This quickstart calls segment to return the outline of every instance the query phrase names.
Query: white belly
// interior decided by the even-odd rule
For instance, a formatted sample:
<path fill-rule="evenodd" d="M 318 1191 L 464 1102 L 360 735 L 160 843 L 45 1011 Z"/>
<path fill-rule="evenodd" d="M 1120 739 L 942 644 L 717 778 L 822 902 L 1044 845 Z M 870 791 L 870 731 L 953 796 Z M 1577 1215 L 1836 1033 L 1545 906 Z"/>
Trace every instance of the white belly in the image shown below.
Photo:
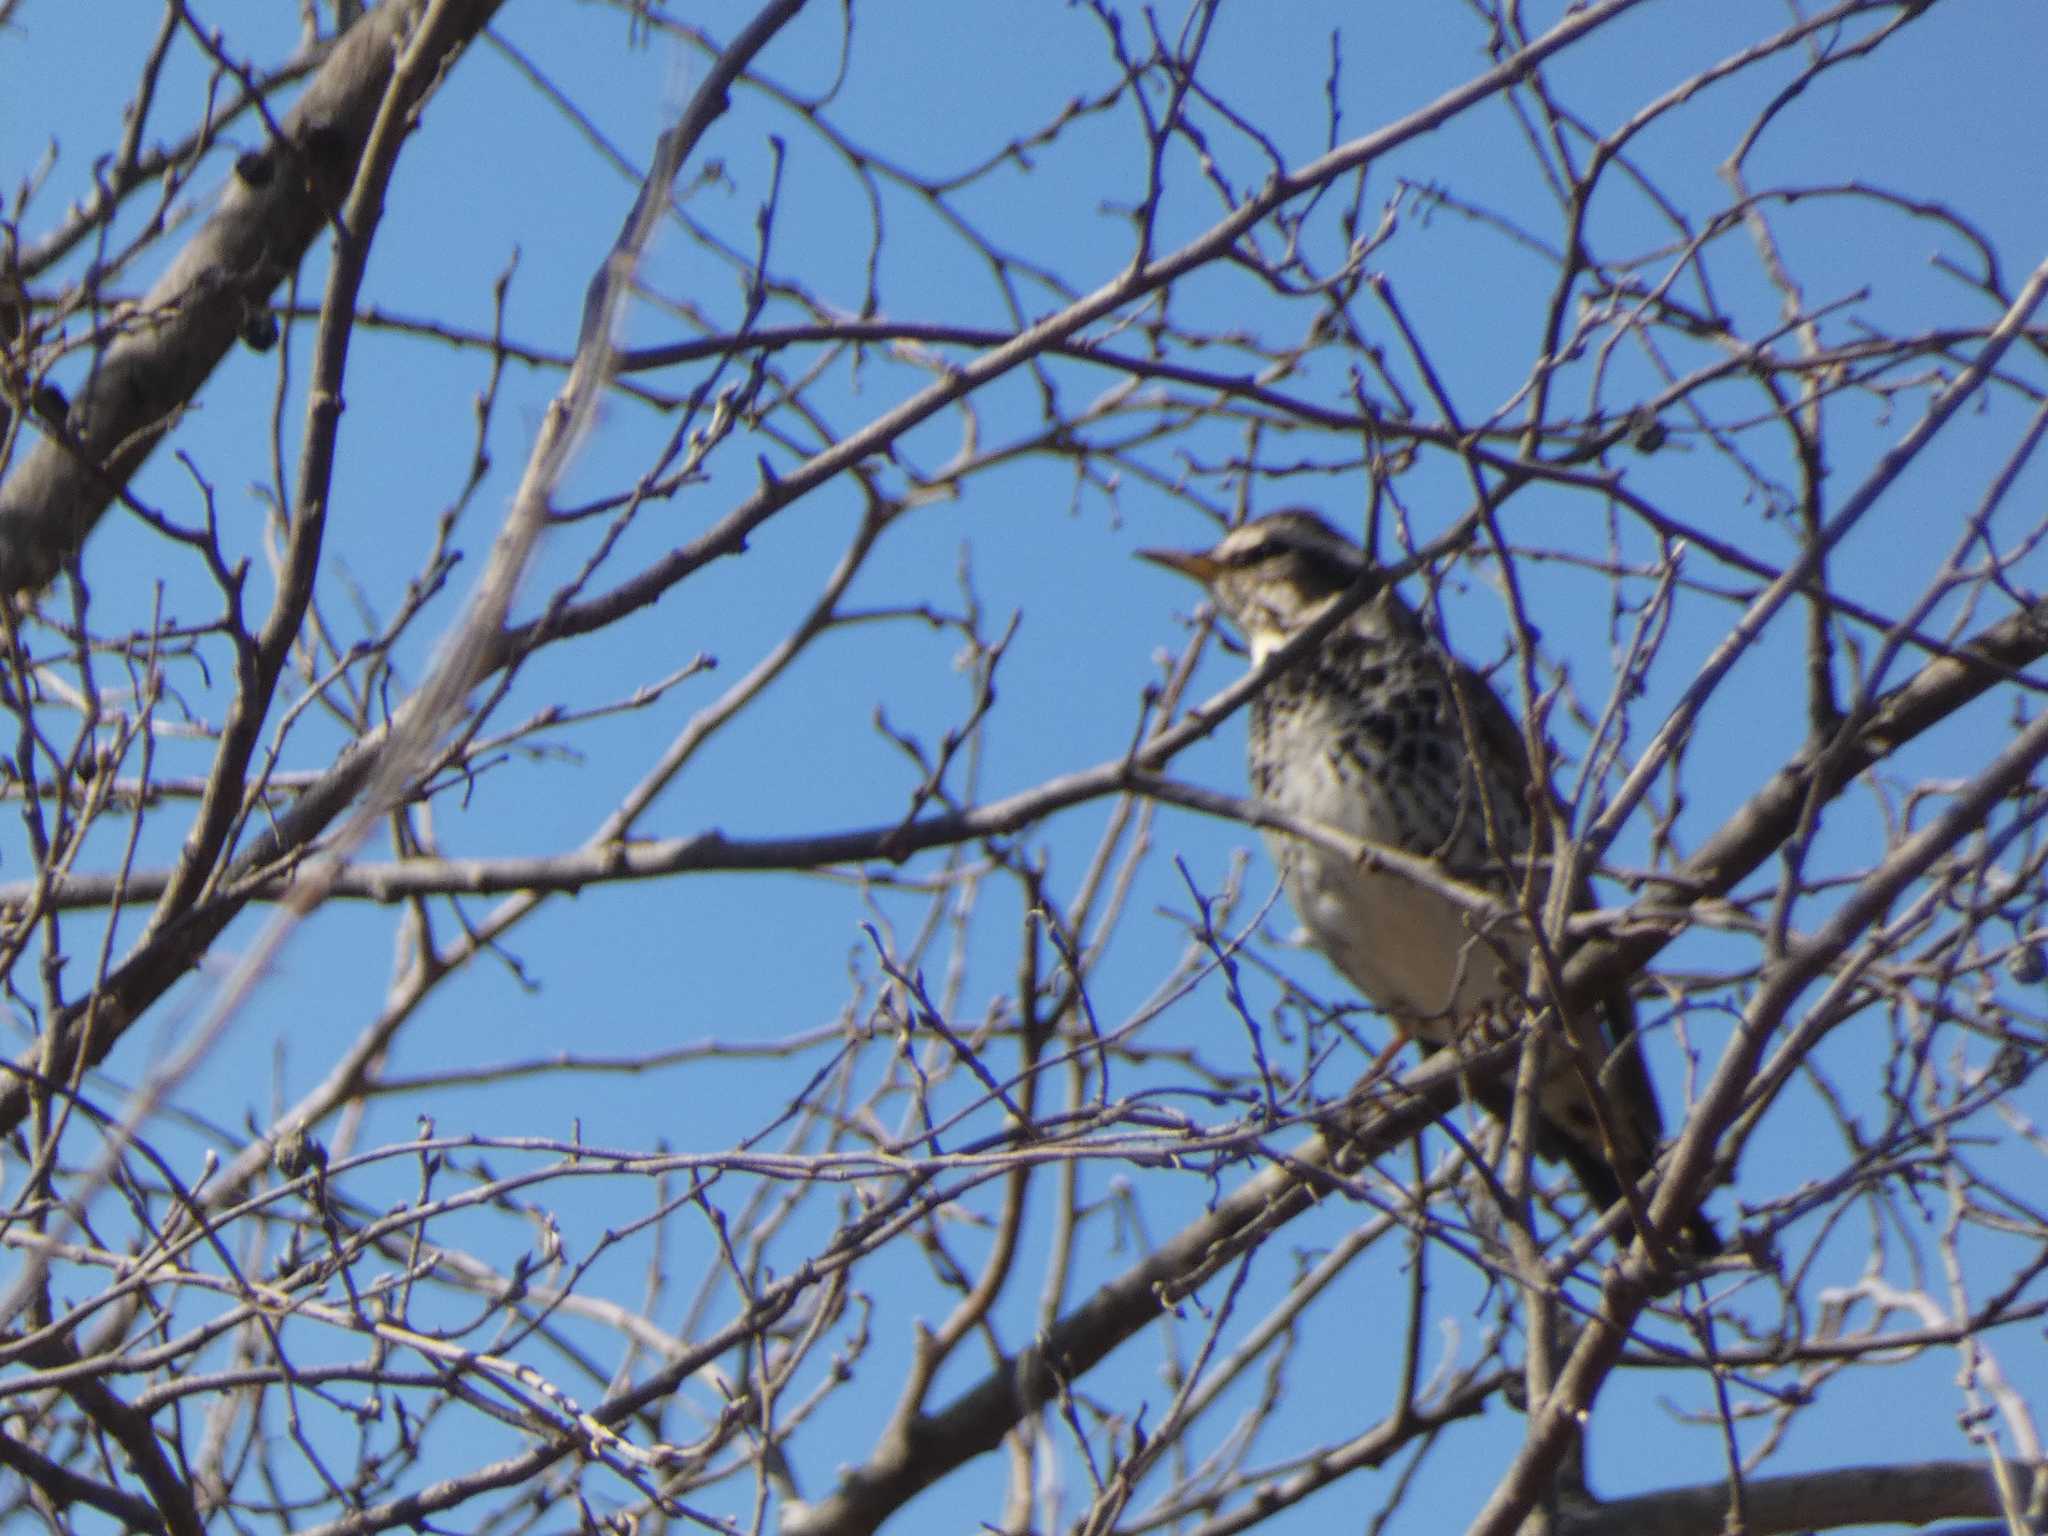
<path fill-rule="evenodd" d="M 1294 909 L 1315 943 L 1366 998 L 1411 1032 L 1439 1042 L 1451 1036 L 1452 1025 L 1519 991 L 1518 975 L 1525 950 L 1507 939 L 1496 923 L 1491 937 L 1483 936 L 1465 909 L 1399 874 L 1368 872 L 1345 859 L 1283 835 L 1268 834 L 1267 841 Z M 1287 811 L 1357 837 L 1427 857 L 1450 860 L 1467 881 L 1491 863 L 1479 817 L 1449 784 L 1423 800 L 1354 742 L 1349 752 L 1331 751 L 1329 717 L 1312 704 L 1298 703 L 1276 726 L 1273 755 L 1287 770 L 1266 773 L 1266 792 Z M 1526 825 L 1507 816 L 1505 801 L 1497 810 L 1497 828 L 1514 846 L 1527 839 Z"/>
<path fill-rule="evenodd" d="M 1438 1042 L 1450 1036 L 1454 1024 L 1498 1003 L 1513 989 L 1504 976 L 1504 940 L 1483 937 L 1461 907 L 1398 875 L 1367 872 L 1280 835 L 1267 839 L 1294 908 L 1316 944 L 1367 999 L 1415 1033 Z"/>

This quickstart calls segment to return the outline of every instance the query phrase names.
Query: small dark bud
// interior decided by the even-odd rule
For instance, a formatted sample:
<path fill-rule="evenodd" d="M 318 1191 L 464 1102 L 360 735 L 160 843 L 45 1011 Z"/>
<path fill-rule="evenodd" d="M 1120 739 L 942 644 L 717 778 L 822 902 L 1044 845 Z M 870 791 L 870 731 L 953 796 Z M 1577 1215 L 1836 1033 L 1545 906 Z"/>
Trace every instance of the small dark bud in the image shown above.
<path fill-rule="evenodd" d="M 268 308 L 252 305 L 245 311 L 240 328 L 241 339 L 254 352 L 265 353 L 275 346 L 279 338 L 280 330 L 276 317 Z"/>
<path fill-rule="evenodd" d="M 1641 410 L 1634 415 L 1629 424 L 1629 444 L 1638 453 L 1648 456 L 1658 451 L 1668 441 L 1668 431 L 1652 410 Z"/>
<path fill-rule="evenodd" d="M 274 167 L 268 154 L 262 151 L 250 151 L 238 157 L 234 166 L 235 173 L 240 180 L 252 187 L 262 187 L 269 183 L 274 173 Z"/>
<path fill-rule="evenodd" d="M 277 1140 L 273 1149 L 272 1162 L 279 1173 L 288 1179 L 293 1179 L 326 1165 L 327 1153 L 322 1143 L 307 1134 L 303 1126 L 294 1126 Z"/>

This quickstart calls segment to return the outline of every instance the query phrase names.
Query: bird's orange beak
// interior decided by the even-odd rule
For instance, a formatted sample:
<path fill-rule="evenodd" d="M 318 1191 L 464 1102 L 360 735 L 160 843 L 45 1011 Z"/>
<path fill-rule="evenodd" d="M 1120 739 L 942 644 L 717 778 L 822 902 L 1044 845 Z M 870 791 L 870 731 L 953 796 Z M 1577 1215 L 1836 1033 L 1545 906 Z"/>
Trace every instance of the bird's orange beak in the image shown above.
<path fill-rule="evenodd" d="M 1210 583 L 1222 567 L 1206 553 L 1159 549 L 1142 549 L 1137 552 L 1139 557 L 1206 585 Z"/>

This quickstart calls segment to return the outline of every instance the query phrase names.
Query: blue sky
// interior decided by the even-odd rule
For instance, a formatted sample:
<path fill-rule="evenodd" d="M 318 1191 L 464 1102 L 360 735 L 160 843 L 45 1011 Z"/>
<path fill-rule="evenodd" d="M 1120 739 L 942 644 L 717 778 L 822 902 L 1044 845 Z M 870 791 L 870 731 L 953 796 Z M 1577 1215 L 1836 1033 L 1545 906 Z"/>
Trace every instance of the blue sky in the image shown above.
<path fill-rule="evenodd" d="M 989 799 L 1119 755 L 1197 597 L 1132 552 L 1211 536 L 1191 504 L 1230 505 L 1214 466 L 1243 442 L 1222 426 L 1132 452 L 1140 474 L 1078 488 L 1066 461 L 1022 455 L 903 521 L 853 588 L 854 606 L 955 605 L 962 560 L 995 633 L 1015 614 L 980 789 Z M 1748 182 L 1800 191 L 1771 224 L 1828 338 L 1986 322 L 1992 307 L 1935 264 L 1970 253 L 1940 225 L 1810 190 L 1849 181 L 1949 205 L 1993 237 L 2014 287 L 2048 248 L 2048 206 L 2034 183 L 2044 18 L 2021 0 L 1938 6 L 1899 43 L 1825 78 L 1758 141 Z M 391 1069 L 411 1074 L 571 1050 L 622 1056 L 708 1039 L 758 1043 L 830 1025 L 874 963 L 862 920 L 915 921 L 922 900 L 782 874 L 677 880 L 558 899 L 513 941 L 520 969 L 486 963 L 430 1001 Z M 403 158 L 364 294 L 382 312 L 488 329 L 494 280 L 509 269 L 505 333 L 557 353 L 572 348 L 585 285 L 631 200 L 633 183 L 494 46 L 478 45 L 453 73 Z M 749 549 L 600 636 L 538 656 L 497 718 L 505 724 L 564 699 L 622 698 L 703 651 L 719 664 L 656 702 L 561 735 L 571 752 L 489 776 L 436 811 L 449 854 L 534 855 L 578 843 L 684 723 L 782 635 L 837 558 L 860 504 L 842 480 L 776 518 Z M 874 717 L 934 742 L 971 698 L 957 635 L 907 619 L 842 630 L 709 747 L 638 829 L 645 836 L 786 834 L 889 823 L 917 780 Z M 1375 256 L 1468 425 L 1506 408 L 1529 371 L 1549 266 L 1475 206 L 1554 246 L 1557 223 L 1510 113 L 1486 104 L 1372 166 L 1361 203 L 1369 226 L 1405 183 L 1448 199 L 1402 199 L 1400 235 Z M 966 169 L 1113 81 L 1098 23 L 1080 8 L 923 3 L 856 10 L 855 43 L 829 117 L 861 144 L 931 177 Z M 352 355 L 325 603 L 390 612 L 472 460 L 481 357 L 366 328 Z M 1332 36 L 1341 38 L 1340 137 L 1395 120 L 1481 69 L 1483 34 L 1464 9 L 1300 3 L 1225 6 L 1201 76 L 1297 165 L 1325 148 Z M 872 214 L 859 179 L 807 121 L 745 88 L 684 177 L 686 214 L 744 253 L 784 141 L 771 264 L 847 315 L 864 305 Z M 335 904 L 298 934 L 190 1098 L 219 1127 L 267 1124 L 377 1008 L 391 971 L 391 913 Z M 10 193 L 52 143 L 56 166 L 16 218 L 27 245 L 87 186 L 155 22 L 50 0 L 24 0 L 0 46 L 22 88 L 0 123 L 0 166 Z M 782 1070 L 747 1061 L 644 1076 L 544 1078 L 430 1096 L 440 1129 L 489 1135 L 568 1133 L 622 1147 L 724 1148 L 791 1090 Z M 1073 293 L 1096 288 L 1129 259 L 1137 139 L 1122 104 L 962 194 L 960 206 Z M 637 167 L 703 65 L 670 39 L 634 43 L 622 11 L 536 0 L 508 5 L 499 26 Z M 1911 600 L 2014 435 L 2012 399 L 1998 394 L 1907 475 L 1837 556 L 1835 580 L 1876 608 Z M 1789 15 L 1758 3 L 1646 5 L 1552 79 L 1576 112 L 1604 128 Z M 1769 1471 L 1965 1452 L 1949 1355 L 1857 1372 L 1799 1426 Z M 1797 625 L 1749 657 L 1704 717 L 1690 752 L 1682 839 L 1703 837 L 1801 738 Z M 1702 1379 L 1621 1376 L 1594 1418 L 1595 1480 L 1610 1495 L 1715 1476 L 1718 1441 Z M 279 356 L 237 353 L 175 439 L 214 487 L 230 543 L 261 561 Z M 884 182 L 876 308 L 888 317 L 1001 328 L 1009 317 L 988 269 L 919 200 Z M 1378 1413 L 1403 1283 L 1391 1251 L 1338 1282 L 1354 1292 L 1289 1369 L 1290 1413 L 1340 1425 Z M 1723 205 L 1722 162 L 1791 67 L 1781 61 L 1714 88 L 1631 147 L 1643 172 L 1693 211 Z M 1793 544 L 1674 418 L 1675 446 L 1628 462 L 1629 486 L 1775 563 Z M 1525 573 L 1545 649 L 1593 709 L 1606 697 L 1620 634 L 1604 576 L 1555 560 Z M 1130 1017 L 1181 954 L 1191 899 L 1169 856 L 1149 860 L 1093 994 L 1106 1022 Z M 744 305 L 739 270 L 673 228 L 659 238 L 622 339 L 642 347 L 687 337 L 678 306 L 730 325 Z M 117 512 L 85 561 L 100 616 L 145 610 L 160 580 L 171 613 L 210 614 L 209 588 Z M 651 509 L 607 557 L 613 579 L 707 527 L 751 490 L 757 452 L 785 470 L 797 454 L 766 439 L 716 460 L 705 483 Z M 1308 433 L 1269 440 L 1252 510 L 1307 502 L 1355 529 L 1364 501 L 1350 441 Z M 1451 1529 L 1471 1518 L 1521 1426 L 1499 1409 L 1424 1470 L 1396 1530 Z M 1830 1162 L 1811 1101 L 1794 1094 L 1765 1125 L 1721 1214 L 1783 1195 Z M 491 431 L 492 470 L 463 525 L 465 547 L 482 548 L 558 375 L 511 366 Z M 673 415 L 613 401 L 559 502 L 629 485 L 674 427 Z M 1162 810 L 1151 836 L 1212 893 L 1245 848 L 1253 903 L 1272 889 L 1266 858 L 1241 827 Z M 961 1016 L 978 1018 L 1012 982 L 1020 898 L 991 885 L 962 958 Z M 929 370 L 876 353 L 818 386 L 831 433 L 843 437 L 930 379 Z M 1736 609 L 1700 595 L 1681 603 L 1632 742 L 1639 748 Z M 1300 317 L 1224 269 L 1175 292 L 1177 317 L 1279 337 Z M 1844 494 L 1925 405 L 1907 390 L 1888 416 L 1859 400 L 1831 407 L 1832 487 Z M 1597 556 L 1610 534 L 1596 498 L 1552 491 L 1516 503 L 1516 541 Z M 816 3 L 763 57 L 765 73 L 802 96 L 836 75 L 841 11 Z M 1490 570 L 1469 562 L 1446 573 L 1445 618 L 1468 656 L 1503 655 L 1505 610 Z M 1148 1040 L 1237 1063 L 1242 1047 L 1213 980 L 1145 1025 Z M 2000 700 L 1892 766 L 1901 783 L 1967 774 L 2011 728 Z M 923 1265 L 912 1253 L 877 1261 L 875 1393 L 886 1403 Z M 813 1495 L 865 1450 L 879 1407 L 847 1394 L 822 1415 L 799 1472 Z M 1461 466 L 1435 453 L 1396 482 L 1420 543 L 1438 535 L 1471 499 Z M 1716 298 L 1750 336 L 1766 331 L 1780 301 L 1739 233 L 1720 243 Z M 200 11 L 247 58 L 275 59 L 297 33 L 296 7 L 241 1 Z M 982 451 L 1042 430 L 1039 385 L 1014 374 L 973 401 Z M 1170 247 L 1216 221 L 1220 199 L 1186 155 L 1172 161 L 1157 239 Z M 1098 1192 L 1140 1178 L 1153 1238 L 1195 1213 L 1211 1189 L 1105 1164 L 1083 1175 Z M 1108 811 L 1097 804 L 1036 829 L 1054 890 L 1071 891 Z M 1431 1347 L 1455 1352 L 1491 1326 L 1488 1297 L 1447 1275 L 1433 1297 Z M 1128 1346 L 1089 1386 L 1121 1406 L 1167 1399 L 1153 1336 Z M 606 536 L 602 517 L 554 534 L 522 595 L 529 615 Z M 1385 1484 L 1357 1477 L 1275 1522 L 1285 1532 L 1365 1523 Z M 586 1185 L 561 1215 L 572 1252 L 644 1204 L 644 1190 Z M 1333 1207 L 1291 1229 L 1246 1294 L 1272 1295 L 1294 1255 L 1341 1238 L 1358 1212 Z M 1616 185 L 1589 226 L 1605 250 L 1650 248 L 1648 203 Z M 1242 721 L 1175 762 L 1185 780 L 1241 791 Z M 1830 810 L 1820 856 L 1848 866 L 1878 821 L 1869 796 Z M 929 474 L 962 446 L 963 418 L 946 412 L 908 437 L 903 463 Z M 190 476 L 159 452 L 136 489 L 187 522 L 198 516 Z M 206 83 L 188 48 L 165 74 L 160 122 L 183 129 Z M 478 561 L 473 556 L 399 657 L 415 681 Z M 1340 362 L 1313 357 L 1279 387 L 1333 406 L 1349 386 Z M 1266 174 L 1252 145 L 1218 132 L 1217 167 L 1241 195 Z M 1111 373 L 1065 364 L 1051 376 L 1069 408 L 1112 387 Z M 1852 1092 L 1875 1095 L 1856 1029 L 1826 1048 Z M 1333 1001 L 1343 986 L 1316 956 L 1274 946 L 1290 972 Z M 992 1459 L 957 1476 L 958 1511 L 994 1497 L 1003 1469 Z M 401 1095 L 372 1115 L 369 1139 L 402 1140 L 419 1105 Z M 1617 354 L 1605 398 L 1656 388 L 1650 363 Z M 718 0 L 677 18 L 729 37 L 750 9 Z M 316 767 L 335 735 L 316 725 L 292 739 L 288 766 Z M 1667 955 L 1674 967 L 1740 963 L 1724 940 Z M 1190 1114 L 1208 1113 L 1167 1061 L 1150 1081 Z M 1667 1103 L 1685 1090 L 1668 1027 L 1656 1062 Z M 1693 552 L 1686 572 L 1739 593 L 1754 585 Z M 1840 1286 L 1857 1280 L 1861 1233 L 1828 1250 Z M 2048 1385 L 2038 1355 L 2003 1362 L 2037 1402 Z M 276 433 L 289 484 L 300 402 L 291 394 Z M 1238 663 L 1211 648 L 1195 696 L 1230 682 Z M 168 1035 L 206 993 L 202 975 L 164 1010 Z M 442 1451 L 465 1466 L 497 1444 L 482 1430 Z M 159 819 L 144 854 L 167 860 L 182 829 Z M 1725 1020 L 1686 1021 L 1709 1064 Z M 1081 1285 L 1130 1261 L 1100 1241 Z M 1056 292 L 1022 283 L 1027 319 L 1059 307 Z M 141 1041 L 109 1065 L 115 1080 L 147 1070 Z M 1642 824 L 1615 845 L 1623 864 L 1649 857 Z M 17 833 L 0 851 L 8 879 L 29 867 Z M 194 689 L 191 713 L 217 722 L 223 697 Z M 165 761 L 198 772 L 203 750 L 169 745 Z M 199 207 L 228 171 L 224 160 L 197 177 Z M 956 1359 L 939 1399 L 985 1367 Z M 630 1297 L 630 1261 L 596 1277 Z M 1310 228 L 1327 249 L 1336 193 Z M 901 464 L 877 470 L 891 494 L 910 484 Z M 693 373 L 638 381 L 680 394 Z M 1028 1330 L 1031 1295 L 1003 1317 Z M 324 252 L 300 288 L 316 302 Z M 2038 469 L 2014 500 L 2039 505 Z M 779 299 L 764 324 L 803 318 Z M 1069 1467 L 1069 1516 L 1087 1486 Z"/>

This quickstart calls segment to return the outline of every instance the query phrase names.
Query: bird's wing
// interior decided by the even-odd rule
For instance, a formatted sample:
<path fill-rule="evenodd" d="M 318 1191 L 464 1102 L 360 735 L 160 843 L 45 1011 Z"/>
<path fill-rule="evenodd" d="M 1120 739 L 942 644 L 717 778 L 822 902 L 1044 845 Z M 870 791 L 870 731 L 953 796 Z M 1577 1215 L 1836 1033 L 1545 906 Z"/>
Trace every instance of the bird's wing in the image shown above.
<path fill-rule="evenodd" d="M 1617 985 L 1604 994 L 1596 1008 L 1583 1010 L 1567 1024 L 1576 1054 L 1598 1083 L 1620 1166 L 1612 1171 L 1633 1182 L 1648 1170 L 1663 1138 L 1662 1115 L 1637 1037 L 1635 1010 L 1625 985 Z M 1534 792 L 1535 776 L 1519 723 L 1487 679 L 1467 664 L 1452 662 L 1461 719 L 1475 762 L 1503 765 L 1504 779 L 1490 788 L 1497 801 L 1514 796 L 1522 812 L 1535 822 L 1530 840 L 1540 861 L 1566 823 L 1563 806 L 1547 784 Z M 1605 1160 L 1597 1126 L 1585 1123 L 1585 1089 L 1579 1065 L 1559 1062 L 1544 1095 L 1558 1112 L 1551 1115 L 1551 1139 L 1596 1144 L 1584 1149 Z M 1582 875 L 1575 884 L 1570 909 L 1574 914 L 1595 907 L 1590 881 Z M 1544 906 L 1545 887 L 1539 863 L 1533 895 L 1537 911 Z M 1550 816 L 1535 815 L 1534 793 L 1548 796 Z M 1566 1159 L 1576 1165 L 1583 1160 L 1565 1151 Z"/>

